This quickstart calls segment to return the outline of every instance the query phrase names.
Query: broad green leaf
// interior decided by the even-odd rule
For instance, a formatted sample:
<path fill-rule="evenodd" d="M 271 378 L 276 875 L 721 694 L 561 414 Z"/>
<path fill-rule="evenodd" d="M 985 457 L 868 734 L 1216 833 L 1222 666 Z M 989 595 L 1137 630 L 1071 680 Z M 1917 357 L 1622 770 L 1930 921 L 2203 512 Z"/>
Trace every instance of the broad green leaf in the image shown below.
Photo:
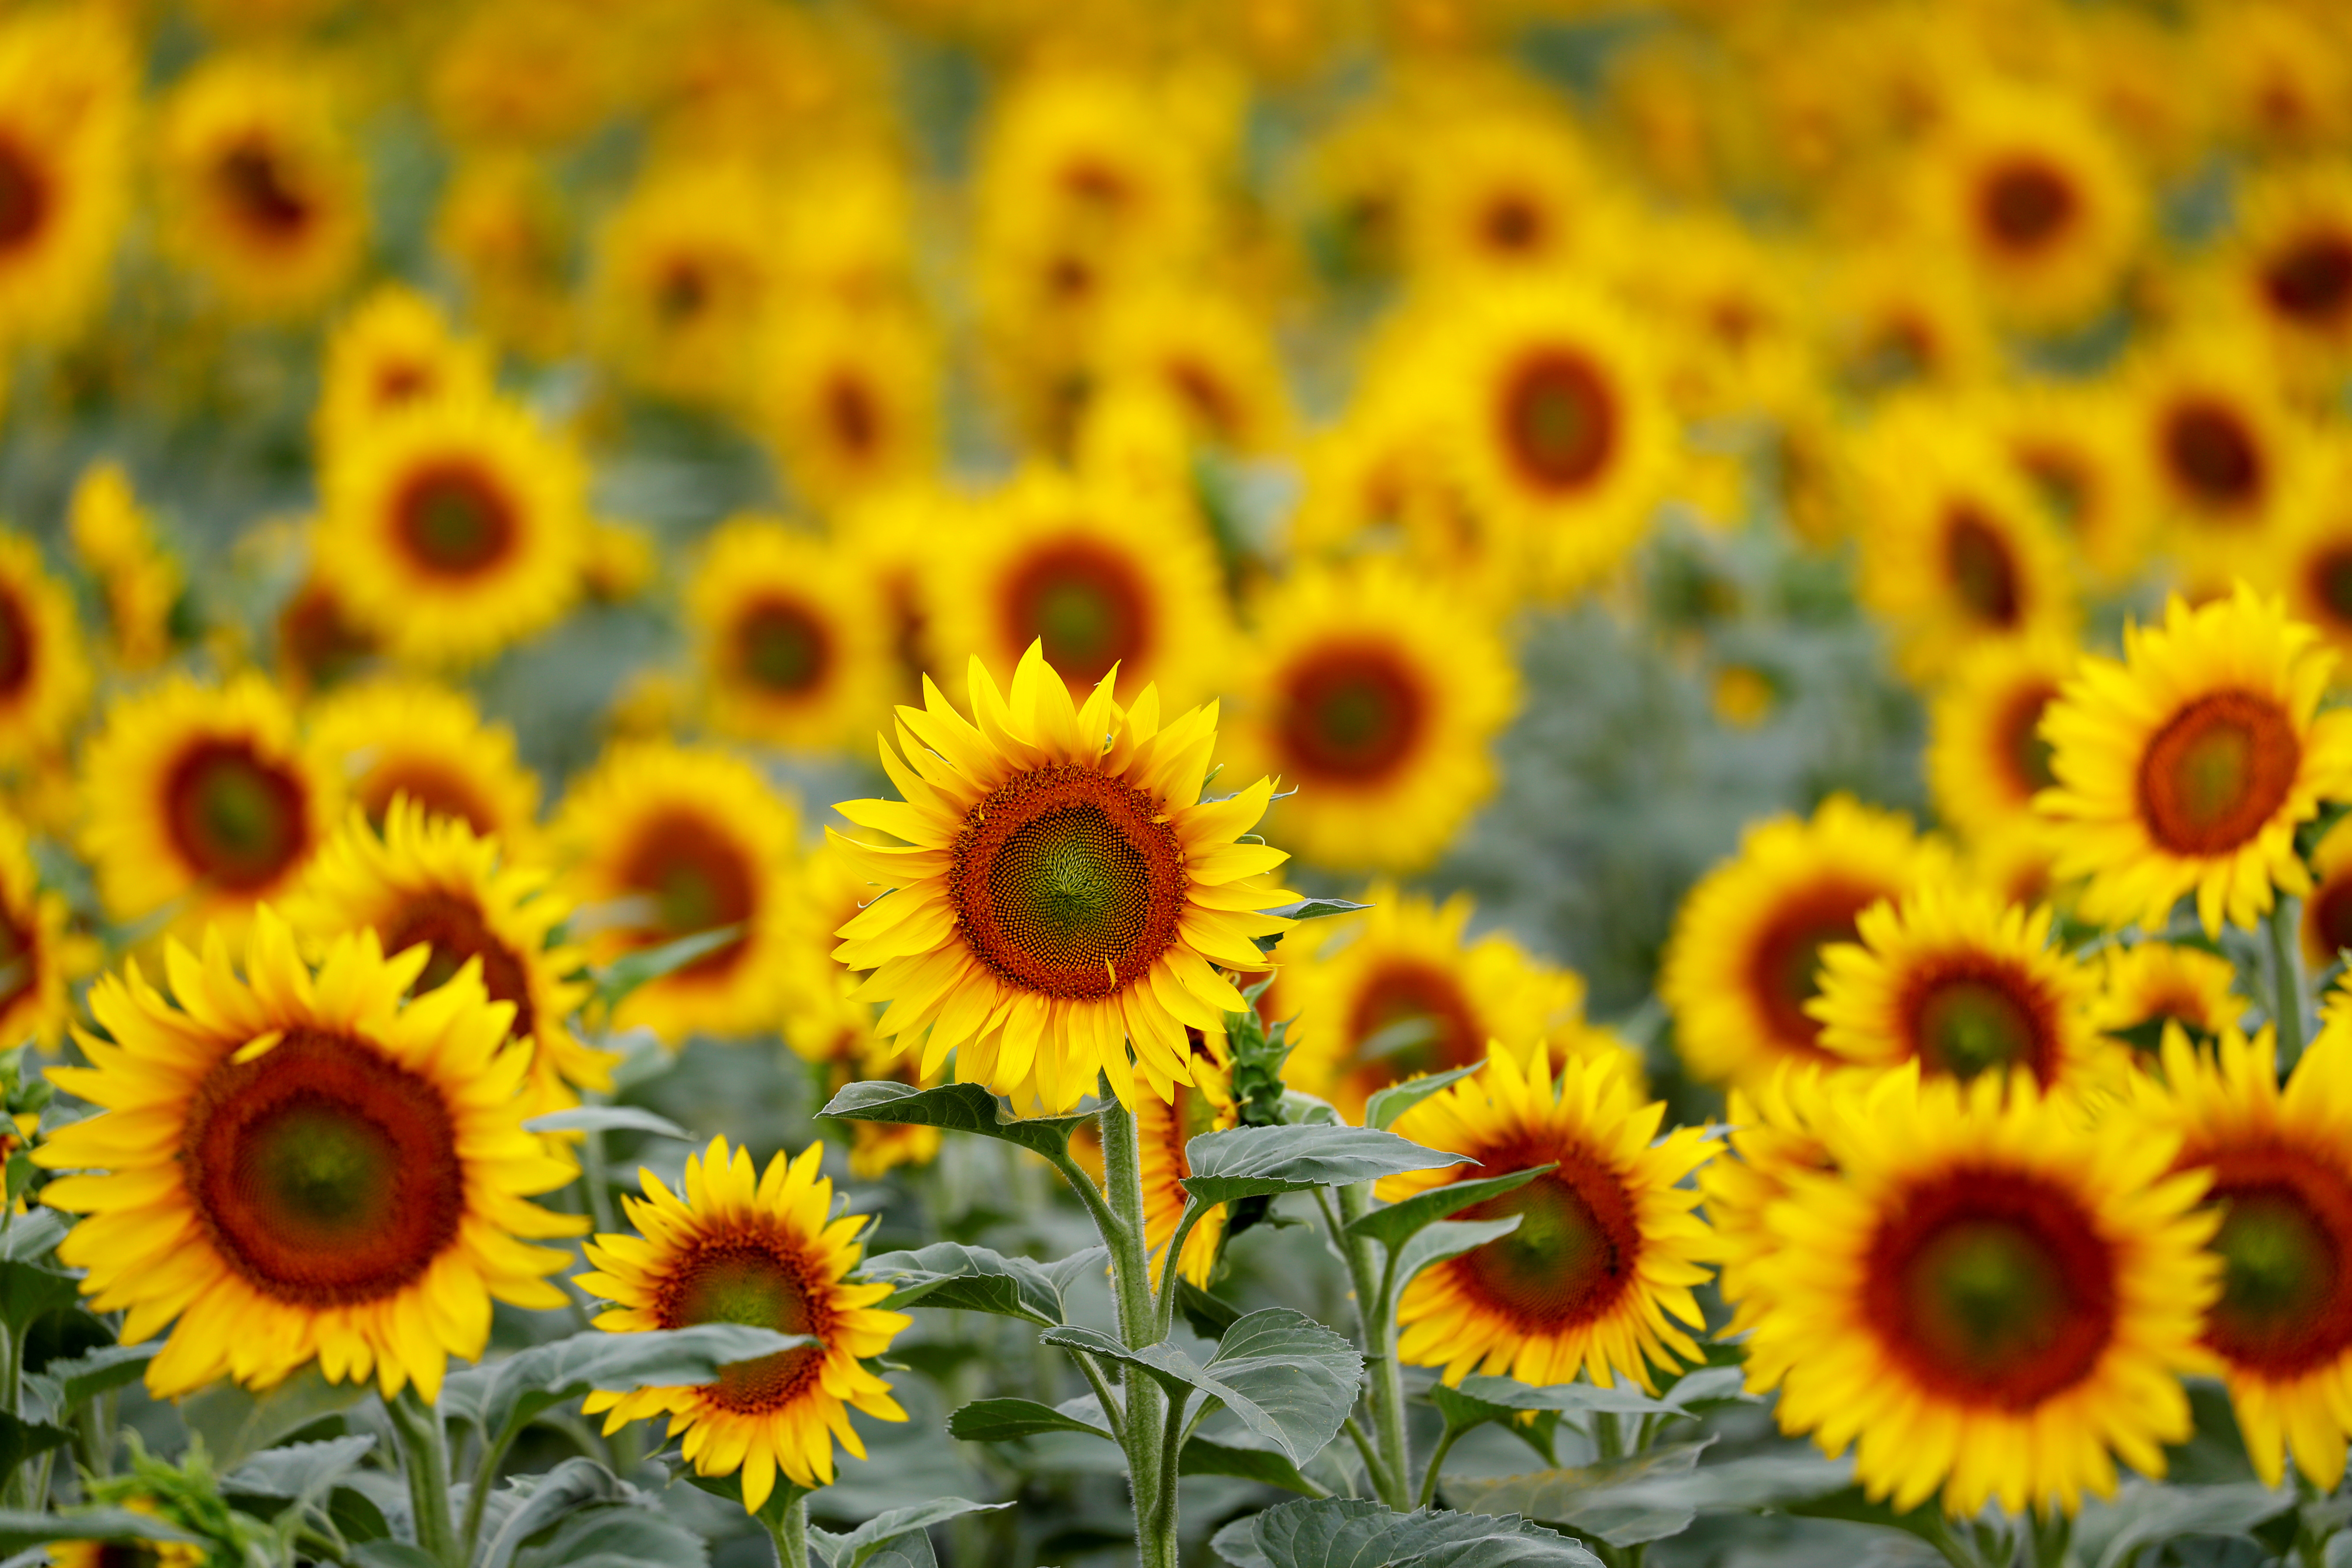
<path fill-rule="evenodd" d="M 1385 1130 L 1412 1107 L 1479 1070 L 1485 1065 L 1483 1060 L 1465 1067 L 1416 1077 L 1385 1087 L 1370 1097 L 1365 1107 L 1365 1126 Z"/>
<path fill-rule="evenodd" d="M 1664 1446 L 1631 1458 L 1570 1469 L 1558 1469 L 1515 1477 L 1462 1481 L 1446 1486 L 1447 1497 L 1466 1511 L 1504 1516 L 1523 1516 L 1569 1526 L 1618 1547 L 1666 1539 L 1689 1528 L 1697 1508 L 1681 1498 L 1651 1492 L 1642 1483 L 1690 1472 L 1713 1438 L 1695 1442 Z"/>
<path fill-rule="evenodd" d="M 1187 1322 L 1202 1338 L 1213 1341 L 1220 1340 L 1242 1314 L 1239 1310 L 1196 1285 L 1180 1274 L 1176 1281 L 1176 1306 Z"/>
<path fill-rule="evenodd" d="M 360 1402 L 371 1394 L 373 1385 L 365 1382 L 329 1383 L 313 1363 L 258 1395 L 226 1382 L 190 1397 L 181 1405 L 182 1420 L 191 1432 L 203 1436 L 207 1453 L 216 1466 L 226 1470 L 319 1420 Z"/>
<path fill-rule="evenodd" d="M 1179 1455 L 1180 1475 L 1218 1475 L 1250 1480 L 1313 1497 L 1327 1496 L 1327 1489 L 1306 1479 L 1292 1462 L 1274 1449 L 1229 1444 L 1196 1436 L 1188 1440 Z"/>
<path fill-rule="evenodd" d="M 709 1558 L 709 1544 L 697 1533 L 655 1509 L 639 1506 L 600 1507 L 592 1505 L 565 1518 L 544 1542 L 521 1549 L 515 1557 L 515 1568 L 703 1568 Z"/>
<path fill-rule="evenodd" d="M 351 1560 L 363 1568 L 441 1568 L 436 1560 L 415 1545 L 387 1538 L 370 1541 L 357 1547 Z"/>
<path fill-rule="evenodd" d="M 1358 912 L 1370 909 L 1372 905 L 1335 898 L 1309 898 L 1267 910 L 1267 914 L 1297 921 L 1302 921 Z"/>
<path fill-rule="evenodd" d="M 0 1409 L 0 1479 L 11 1475 L 26 1460 L 69 1443 L 74 1434 L 68 1429 L 46 1423 L 26 1421 Z"/>
<path fill-rule="evenodd" d="M 1933 1497 L 1918 1507 L 1898 1512 L 1886 1500 L 1872 1500 L 1859 1484 L 1815 1498 L 1790 1500 L 1781 1505 L 1783 1511 L 1796 1516 L 1835 1520 L 1874 1525 L 1904 1531 L 1929 1543 L 1956 1562 L 1953 1537 L 1943 1514 L 1940 1500 Z"/>
<path fill-rule="evenodd" d="M 0 1553 L 14 1553 L 52 1541 L 91 1541 L 112 1542 L 151 1541 L 200 1543 L 204 1538 L 163 1520 L 121 1508 L 107 1507 L 58 1513 L 0 1509 Z"/>
<path fill-rule="evenodd" d="M 986 1442 L 1012 1441 L 1051 1431 L 1077 1431 L 1112 1440 L 1113 1435 L 1104 1427 L 1035 1401 L 1010 1397 L 980 1400 L 961 1406 L 949 1417 L 949 1434 L 961 1440 Z"/>
<path fill-rule="evenodd" d="M 39 1263 L 19 1259 L 0 1260 L 0 1320 L 11 1331 L 19 1333 L 41 1317 L 74 1304 L 79 1290 L 79 1280 Z"/>
<path fill-rule="evenodd" d="M 1044 1326 L 1058 1324 L 1064 1318 L 1063 1294 L 1045 1267 L 1026 1258 L 1004 1256 L 987 1248 L 942 1241 L 916 1250 L 883 1254 L 868 1259 L 862 1269 L 866 1278 L 892 1282 L 895 1293 L 880 1305 L 893 1310 L 918 1303 L 930 1307 L 979 1311 L 1018 1318 Z"/>
<path fill-rule="evenodd" d="M 340 1479 L 356 1468 L 376 1446 L 376 1438 L 370 1435 L 358 1435 L 275 1448 L 253 1456 L 221 1479 L 223 1489 L 308 1502 L 322 1495 Z"/>
<path fill-rule="evenodd" d="M 848 1533 L 836 1535 L 813 1529 L 808 1532 L 811 1550 L 831 1568 L 862 1568 L 884 1548 L 908 1536 L 927 1531 L 931 1526 L 971 1513 L 995 1511 L 1013 1506 L 1011 1502 L 982 1503 L 950 1496 L 918 1506 L 886 1511 Z"/>
<path fill-rule="evenodd" d="M 42 1373 L 58 1384 L 63 1406 L 69 1409 L 96 1395 L 135 1380 L 163 1346 L 161 1341 L 139 1344 L 106 1346 L 72 1359 L 50 1362 Z"/>
<path fill-rule="evenodd" d="M 819 1114 L 846 1120 L 926 1126 L 979 1134 L 1009 1142 L 1053 1158 L 1064 1155 L 1072 1131 L 1092 1114 L 1028 1119 L 1009 1117 L 998 1099 L 978 1085 L 959 1083 L 921 1089 L 893 1081 L 866 1081 L 846 1085 Z"/>
<path fill-rule="evenodd" d="M 1395 1204 L 1377 1207 L 1357 1217 L 1345 1227 L 1349 1235 L 1369 1237 L 1393 1252 L 1425 1226 L 1466 1208 L 1509 1192 L 1558 1167 L 1549 1164 L 1495 1177 L 1451 1183 L 1433 1188 Z"/>
<path fill-rule="evenodd" d="M 1447 1512 L 1397 1513 L 1376 1502 L 1349 1499 L 1324 1499 L 1284 1503 L 1224 1527 L 1213 1539 L 1214 1549 L 1236 1568 L 1600 1568 L 1599 1560 L 1579 1542 L 1528 1521 Z"/>
<path fill-rule="evenodd" d="M 627 953 L 593 973 L 596 998 L 608 1009 L 614 1007 L 639 987 L 684 968 L 739 940 L 743 931 L 740 922 L 693 933 L 663 943 Z"/>
<path fill-rule="evenodd" d="M 583 1457 L 569 1458 L 542 1475 L 512 1477 L 505 1487 L 512 1504 L 502 1510 L 494 1531 L 486 1518 L 486 1537 L 476 1555 L 474 1568 L 509 1568 L 523 1542 L 576 1510 L 596 1503 L 631 1496 L 634 1491 L 602 1466 Z"/>
<path fill-rule="evenodd" d="M 1496 1420 L 1511 1412 L 1549 1410 L 1578 1417 L 1596 1411 L 1635 1415 L 1676 1413 L 1677 1408 L 1662 1397 L 1650 1395 L 1629 1384 L 1606 1388 L 1582 1382 L 1550 1385 L 1533 1385 L 1503 1376 L 1475 1375 L 1465 1378 L 1455 1391 L 1465 1400 L 1478 1401 L 1496 1408 Z"/>
<path fill-rule="evenodd" d="M 689 1142 L 698 1142 L 696 1135 L 656 1113 L 634 1106 L 581 1106 L 532 1117 L 523 1123 L 527 1131 L 542 1133 L 567 1131 L 640 1131 Z"/>
<path fill-rule="evenodd" d="M 1330 1125 L 1242 1127 L 1202 1134 L 1186 1144 L 1186 1163 L 1192 1173 L 1181 1184 L 1195 1197 L 1208 1203 L 1357 1184 L 1402 1173 L 1475 1163 L 1470 1156 L 1429 1150 L 1382 1130 Z"/>
<path fill-rule="evenodd" d="M 1052 1263 L 1042 1266 L 1056 1289 L 1065 1300 L 1078 1281 L 1089 1274 L 1099 1278 L 1108 1275 L 1109 1256 L 1108 1247 L 1096 1245 L 1070 1254 Z"/>
<path fill-rule="evenodd" d="M 1220 1402 L 1255 1434 L 1276 1446 L 1294 1465 L 1304 1465 L 1332 1440 L 1358 1394 L 1362 1358 L 1349 1342 L 1293 1310 L 1271 1307 L 1238 1318 L 1205 1369 L 1181 1349 L 1166 1342 L 1134 1351 L 1108 1335 L 1088 1329 L 1066 1326 L 1045 1331 L 1040 1341 L 1127 1363 L 1153 1377 L 1176 1398 L 1199 1391 Z"/>
<path fill-rule="evenodd" d="M 68 1221 L 56 1210 L 44 1207 L 12 1220 L 0 1233 L 0 1260 L 14 1262 L 37 1262 L 47 1258 L 70 1229 Z"/>
<path fill-rule="evenodd" d="M 590 1330 L 453 1374 L 444 1381 L 443 1413 L 476 1422 L 495 1442 L 504 1443 L 539 1413 L 593 1390 L 625 1391 L 650 1386 L 691 1386 L 713 1382 L 721 1367 L 815 1343 L 812 1337 L 736 1324 L 714 1323 L 677 1330 L 619 1333 Z"/>
<path fill-rule="evenodd" d="M 2273 1489 L 2252 1483 L 2204 1486 L 2160 1485 L 2135 1479 L 2126 1483 L 2111 1501 L 2087 1500 L 2076 1522 L 2076 1548 L 2083 1560 L 2097 1568 L 2125 1568 L 2147 1548 L 2185 1536 L 2237 1536 L 2295 1506 L 2293 1488 Z"/>
<path fill-rule="evenodd" d="M 1403 1246 L 1396 1260 L 1395 1279 L 1399 1291 L 1427 1267 L 1455 1258 L 1508 1236 L 1518 1228 L 1525 1215 L 1513 1214 L 1492 1220 L 1475 1221 L 1442 1220 L 1425 1225 Z"/>

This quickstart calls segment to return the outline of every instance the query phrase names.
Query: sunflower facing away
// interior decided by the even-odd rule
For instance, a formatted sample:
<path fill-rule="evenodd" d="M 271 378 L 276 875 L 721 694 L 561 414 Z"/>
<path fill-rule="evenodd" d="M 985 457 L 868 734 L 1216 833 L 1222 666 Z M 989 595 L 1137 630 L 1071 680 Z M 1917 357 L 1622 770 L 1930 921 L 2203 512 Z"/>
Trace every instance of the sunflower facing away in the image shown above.
<path fill-rule="evenodd" d="M 882 761 L 904 799 L 852 801 L 835 808 L 854 823 L 896 837 L 898 846 L 829 837 L 886 895 L 844 926 L 835 956 L 851 968 L 874 971 L 860 996 L 892 1003 L 877 1027 L 908 1047 L 921 1039 L 926 1079 L 955 1052 L 957 1077 L 1054 1113 L 1076 1106 L 1105 1075 L 1122 1104 L 1137 1102 L 1135 1064 L 1158 1099 L 1192 1079 L 1186 1026 L 1212 1032 L 1247 1004 L 1214 965 L 1244 973 L 1265 965 L 1253 939 L 1286 930 L 1286 921 L 1263 912 L 1293 900 L 1269 880 L 1286 855 L 1241 839 L 1263 815 L 1274 786 L 1268 778 L 1220 800 L 1201 798 L 1216 738 L 1216 706 L 1194 709 L 1161 727 L 1155 688 L 1121 710 L 1106 675 L 1081 708 L 1034 644 L 1003 693 L 976 658 L 969 674 L 975 724 L 927 681 L 924 708 L 899 707 L 898 749 L 884 742 Z"/>
<path fill-rule="evenodd" d="M 89 1270 L 82 1287 L 96 1311 L 126 1310 L 124 1342 L 142 1342 L 178 1321 L 145 1375 L 159 1398 L 186 1394 L 225 1373 L 255 1389 L 271 1386 L 315 1358 L 330 1382 L 374 1378 L 387 1398 L 410 1383 L 433 1402 L 448 1358 L 478 1359 L 488 1343 L 492 1298 L 530 1309 L 562 1308 L 566 1298 L 548 1279 L 568 1256 L 527 1240 L 578 1234 L 575 1221 L 525 1200 L 566 1184 L 575 1172 L 520 1124 L 529 1053 L 507 1046 L 511 1009 L 488 999 L 473 970 L 419 997 L 404 999 L 431 955 L 424 947 L 387 961 L 372 931 L 335 940 L 315 974 L 299 957 L 289 928 L 264 908 L 236 959 L 215 929 L 199 956 L 173 942 L 165 952 L 171 999 L 149 985 L 134 964 L 99 982 L 89 1005 L 110 1040 L 76 1031 L 90 1068 L 49 1069 L 58 1085 L 104 1110 L 54 1132 L 32 1157 L 48 1169 L 104 1173 L 64 1177 L 43 1189 L 44 1202 L 84 1216 L 58 1248 L 61 1260 Z"/>
<path fill-rule="evenodd" d="M 1664 1103 L 1641 1104 L 1625 1076 L 1605 1061 L 1571 1061 L 1554 1081 L 1540 1058 L 1496 1042 L 1483 1070 L 1406 1111 L 1394 1131 L 1424 1147 L 1475 1156 L 1475 1163 L 1385 1179 L 1378 1193 L 1391 1203 L 1451 1182 L 1497 1176 L 1549 1163 L 1558 1168 L 1511 1192 L 1461 1210 L 1454 1218 L 1474 1221 L 1521 1216 L 1516 1231 L 1419 1274 L 1399 1300 L 1400 1357 L 1414 1364 L 1440 1366 L 1449 1385 L 1475 1370 L 1541 1385 L 1573 1381 L 1581 1373 L 1605 1388 L 1621 1376 L 1651 1389 L 1651 1371 L 1701 1358 L 1690 1332 L 1703 1324 L 1691 1288 L 1704 1281 L 1717 1247 L 1687 1178 L 1717 1152 L 1699 1128 L 1678 1128 L 1659 1139 Z"/>
<path fill-rule="evenodd" d="M 783 745 L 819 750 L 844 750 L 883 716 L 897 683 L 879 586 L 839 549 L 780 520 L 747 515 L 730 520 L 713 531 L 685 595 L 713 721 L 730 733 Z"/>
<path fill-rule="evenodd" d="M 2352 712 L 2316 710 L 2336 660 L 2311 628 L 2286 621 L 2283 609 L 2241 584 L 2231 597 L 2192 610 L 2176 595 L 2160 627 L 2126 626 L 2124 660 L 2089 658 L 2043 721 L 2058 784 L 2036 803 L 2062 829 L 2058 873 L 2090 877 L 2079 904 L 2091 920 L 2161 929 L 2177 900 L 2193 891 L 2198 917 L 2210 936 L 2226 921 L 2246 927 L 2273 906 L 2274 888 L 2298 896 L 2310 891 L 2309 877 L 2293 845 L 2296 826 L 2315 816 L 2322 800 L 2352 798 Z"/>
<path fill-rule="evenodd" d="M 2078 1509 L 2083 1493 L 2112 1494 L 2117 1457 L 2151 1477 L 2164 1472 L 2163 1445 L 2185 1440 L 2192 1425 L 2178 1374 L 2200 1366 L 2195 1340 L 2216 1279 L 2200 1247 L 2213 1227 L 2194 1210 L 2204 1178 L 2168 1173 L 2178 1142 L 2124 1119 L 2090 1128 L 2069 1100 L 2007 1092 L 1996 1078 L 1916 1083 L 1906 1077 L 1820 1128 L 1833 1172 L 1794 1173 L 1789 1196 L 1765 1211 L 1773 1245 L 1751 1270 L 1768 1302 L 1749 1343 L 1749 1388 L 1780 1387 L 1780 1425 L 1790 1434 L 1811 1432 L 1828 1455 L 1856 1447 L 1857 1477 L 1871 1496 L 1907 1510 L 1940 1490 L 1951 1515 L 1971 1516 L 1996 1496 L 2007 1510 Z"/>
<path fill-rule="evenodd" d="M 780 1153 L 759 1173 L 749 1152 L 718 1138 L 685 1164 L 682 1199 L 648 1171 L 639 1174 L 647 1196 L 622 1199 L 636 1235 L 601 1234 L 583 1247 L 594 1271 L 576 1277 L 577 1283 L 613 1304 L 594 1320 L 598 1328 L 626 1333 L 724 1321 L 810 1335 L 818 1343 L 726 1367 L 712 1384 L 589 1394 L 583 1414 L 604 1413 L 608 1435 L 635 1418 L 667 1415 L 669 1436 L 684 1435 L 683 1455 L 702 1476 L 741 1472 L 743 1502 L 754 1513 L 768 1500 L 779 1472 L 791 1484 L 812 1490 L 833 1480 L 835 1438 L 861 1459 L 866 1449 L 847 1417 L 850 1407 L 884 1420 L 906 1420 L 887 1384 L 860 1363 L 882 1353 L 910 1319 L 874 1308 L 893 1288 L 847 1279 L 860 1260 L 863 1215 L 834 1216 L 834 1184 L 819 1173 L 824 1146 L 814 1143 L 795 1158 Z"/>
<path fill-rule="evenodd" d="M 535 835 L 541 783 L 519 758 L 514 732 L 506 725 L 486 722 L 470 695 L 461 689 L 420 679 L 384 679 L 343 689 L 318 701 L 306 717 L 310 745 L 373 823 L 382 824 L 396 797 L 406 796 L 432 815 L 463 822 L 480 837 L 500 838 L 510 855 L 526 849 Z"/>
<path fill-rule="evenodd" d="M 28 538 L 0 531 L 0 765 L 21 764 L 58 750 L 89 698 L 90 674 L 70 595 L 44 570 L 38 550 Z"/>

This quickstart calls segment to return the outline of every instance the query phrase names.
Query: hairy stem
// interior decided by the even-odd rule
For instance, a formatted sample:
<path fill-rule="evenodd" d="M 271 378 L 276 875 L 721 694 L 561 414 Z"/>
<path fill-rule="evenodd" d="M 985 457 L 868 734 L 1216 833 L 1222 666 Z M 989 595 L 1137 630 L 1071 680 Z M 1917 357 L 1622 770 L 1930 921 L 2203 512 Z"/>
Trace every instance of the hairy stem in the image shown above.
<path fill-rule="evenodd" d="M 1367 1392 L 1375 1438 L 1389 1483 L 1381 1491 L 1381 1500 L 1393 1510 L 1409 1510 L 1412 1472 L 1401 1369 L 1396 1353 L 1397 1331 L 1392 1302 L 1388 1298 L 1385 1278 L 1375 1263 L 1373 1242 L 1346 1235 L 1345 1226 L 1370 1210 L 1370 1187 L 1361 1184 L 1338 1188 L 1338 1221 L 1333 1226 L 1333 1239 L 1347 1262 L 1360 1317 L 1360 1338 L 1366 1357 Z"/>
<path fill-rule="evenodd" d="M 444 1568 L 465 1568 L 450 1511 L 450 1471 L 446 1436 L 438 1412 L 425 1405 L 412 1384 L 384 1405 L 400 1442 L 404 1468 L 408 1484 L 418 1548 Z"/>
<path fill-rule="evenodd" d="M 781 1568 L 808 1568 L 806 1494 L 796 1489 L 795 1493 L 778 1517 L 770 1522 L 770 1531 Z"/>
<path fill-rule="evenodd" d="M 1112 1258 L 1114 1291 L 1122 1342 L 1130 1349 L 1145 1349 L 1164 1338 L 1150 1288 L 1139 1142 L 1133 1110 L 1109 1098 L 1098 1112 L 1108 1205 L 1112 1225 L 1101 1227 Z M 1176 1502 L 1173 1493 L 1174 1459 L 1164 1449 L 1171 1436 L 1164 1429 L 1166 1394 L 1150 1377 L 1130 1368 L 1124 1377 L 1123 1445 L 1128 1463 L 1142 1568 L 1174 1568 L 1177 1549 Z"/>
<path fill-rule="evenodd" d="M 1433 1506 L 1440 1482 L 1442 1464 L 1459 1436 L 1467 1429 L 1449 1426 L 1431 1456 L 1417 1501 L 1418 1508 L 1426 1509 Z"/>
<path fill-rule="evenodd" d="M 2299 930 L 2300 900 L 2282 893 L 2278 895 L 2267 921 L 2273 991 L 2271 1010 L 2276 1033 L 2277 1070 L 2284 1075 L 2293 1070 L 2305 1047 L 2305 981 Z"/>

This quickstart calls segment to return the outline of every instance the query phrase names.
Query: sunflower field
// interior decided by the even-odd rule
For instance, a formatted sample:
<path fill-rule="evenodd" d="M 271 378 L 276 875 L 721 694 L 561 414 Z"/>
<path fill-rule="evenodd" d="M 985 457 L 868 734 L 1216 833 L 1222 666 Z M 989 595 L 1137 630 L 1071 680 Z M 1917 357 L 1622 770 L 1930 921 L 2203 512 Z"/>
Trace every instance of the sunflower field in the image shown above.
<path fill-rule="evenodd" d="M 2352 6 L 2303 0 L 0 0 L 0 1568 L 2352 1568 Z"/>

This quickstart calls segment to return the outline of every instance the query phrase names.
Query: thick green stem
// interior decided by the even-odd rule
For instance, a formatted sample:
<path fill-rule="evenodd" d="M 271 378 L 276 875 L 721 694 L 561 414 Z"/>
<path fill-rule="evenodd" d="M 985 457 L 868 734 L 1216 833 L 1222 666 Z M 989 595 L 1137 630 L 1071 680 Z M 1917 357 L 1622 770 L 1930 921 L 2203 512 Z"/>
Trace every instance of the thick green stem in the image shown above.
<path fill-rule="evenodd" d="M 797 1490 L 777 1518 L 770 1522 L 770 1530 L 781 1568 L 808 1568 L 806 1494 Z"/>
<path fill-rule="evenodd" d="M 1440 1482 L 1442 1466 L 1451 1448 L 1466 1429 L 1449 1426 L 1431 1456 L 1424 1479 L 1419 1493 L 1417 1506 L 1426 1510 L 1433 1505 Z"/>
<path fill-rule="evenodd" d="M 465 1568 L 449 1508 L 450 1468 L 445 1431 L 437 1412 L 425 1404 L 412 1384 L 384 1405 L 402 1447 L 403 1466 L 408 1483 L 418 1549 L 444 1568 Z"/>
<path fill-rule="evenodd" d="M 1110 1226 L 1101 1227 L 1112 1259 L 1114 1290 L 1122 1341 L 1130 1349 L 1146 1349 L 1164 1338 L 1151 1292 L 1139 1140 L 1133 1111 L 1109 1098 L 1097 1114 Z M 1173 1460 L 1166 1454 L 1166 1394 L 1150 1377 L 1130 1368 L 1124 1376 L 1123 1443 L 1129 1468 L 1141 1568 L 1174 1568 L 1177 1549 L 1176 1500 L 1172 1494 Z"/>
<path fill-rule="evenodd" d="M 583 1131 L 581 1148 L 583 1171 L 582 1177 L 593 1226 L 598 1235 L 614 1233 L 617 1228 L 613 1210 L 609 1180 L 601 1131 L 592 1128 Z"/>
<path fill-rule="evenodd" d="M 1405 1420 L 1405 1401 L 1397 1351 L 1397 1328 L 1392 1302 L 1388 1299 L 1388 1281 L 1375 1262 L 1373 1242 L 1347 1235 L 1345 1227 L 1370 1210 L 1370 1187 L 1362 1184 L 1338 1188 L 1339 1219 L 1332 1235 L 1348 1265 L 1360 1317 L 1360 1338 L 1366 1357 L 1368 1395 L 1375 1441 L 1389 1484 L 1381 1489 L 1381 1500 L 1394 1510 L 1411 1509 L 1412 1461 Z"/>
<path fill-rule="evenodd" d="M 1181 1257 L 1193 1228 L 1215 1206 L 1189 1199 L 1168 1245 L 1160 1272 L 1157 1309 L 1160 1337 L 1164 1340 L 1171 1333 L 1178 1302 Z"/>
<path fill-rule="evenodd" d="M 2292 1071 L 2305 1047 L 2305 981 L 2299 929 L 2300 900 L 2280 893 L 2267 920 L 2273 991 L 2271 1010 L 2276 1033 L 2277 1070 L 2283 1075 Z"/>

